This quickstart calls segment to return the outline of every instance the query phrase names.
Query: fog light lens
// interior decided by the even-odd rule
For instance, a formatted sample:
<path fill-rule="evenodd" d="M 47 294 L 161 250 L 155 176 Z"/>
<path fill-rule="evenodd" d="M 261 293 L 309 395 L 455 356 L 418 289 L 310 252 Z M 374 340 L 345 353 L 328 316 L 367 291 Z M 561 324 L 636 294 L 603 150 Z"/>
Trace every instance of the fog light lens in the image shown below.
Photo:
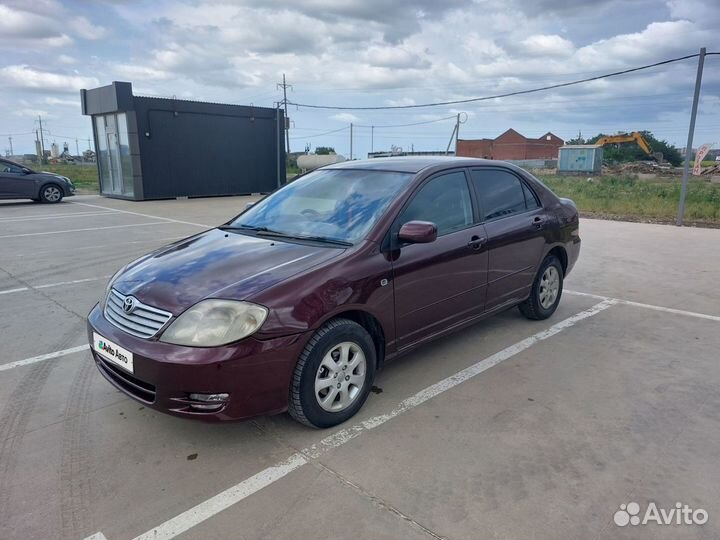
<path fill-rule="evenodd" d="M 192 393 L 188 397 L 193 400 L 211 403 L 221 403 L 226 401 L 230 398 L 228 393 L 206 394 Z"/>

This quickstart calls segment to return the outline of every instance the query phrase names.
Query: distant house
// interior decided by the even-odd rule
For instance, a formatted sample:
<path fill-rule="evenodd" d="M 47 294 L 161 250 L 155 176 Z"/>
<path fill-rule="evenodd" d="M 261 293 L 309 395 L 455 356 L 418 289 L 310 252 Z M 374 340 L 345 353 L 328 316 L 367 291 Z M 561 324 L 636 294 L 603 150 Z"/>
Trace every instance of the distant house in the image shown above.
<path fill-rule="evenodd" d="M 476 157 L 501 160 L 554 159 L 558 159 L 558 149 L 564 145 L 564 140 L 550 132 L 546 133 L 539 138 L 527 138 L 513 129 L 509 129 L 495 139 L 477 139 L 471 140 L 459 139 L 457 145 L 457 155 L 464 157 Z"/>

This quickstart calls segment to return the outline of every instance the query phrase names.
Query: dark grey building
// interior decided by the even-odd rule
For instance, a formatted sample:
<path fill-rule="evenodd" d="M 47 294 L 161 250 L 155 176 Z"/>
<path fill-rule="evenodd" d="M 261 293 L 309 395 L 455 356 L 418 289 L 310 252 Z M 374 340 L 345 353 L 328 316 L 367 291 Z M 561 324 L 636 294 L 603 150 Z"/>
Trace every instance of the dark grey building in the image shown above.
<path fill-rule="evenodd" d="M 82 113 L 92 117 L 101 195 L 133 200 L 248 194 L 269 192 L 285 182 L 284 116 L 281 109 L 198 102 L 165 98 L 133 96 L 131 83 L 114 81 L 111 85 L 89 90 L 81 90 Z"/>

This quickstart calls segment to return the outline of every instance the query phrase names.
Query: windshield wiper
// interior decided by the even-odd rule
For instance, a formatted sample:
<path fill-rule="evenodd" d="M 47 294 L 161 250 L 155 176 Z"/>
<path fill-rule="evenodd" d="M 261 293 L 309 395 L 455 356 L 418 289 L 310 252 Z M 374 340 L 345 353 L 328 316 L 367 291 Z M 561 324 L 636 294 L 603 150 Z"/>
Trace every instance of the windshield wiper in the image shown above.
<path fill-rule="evenodd" d="M 325 243 L 347 247 L 354 245 L 350 242 L 321 236 L 316 236 L 294 235 L 266 229 L 262 229 L 258 231 L 258 236 L 276 237 L 299 240 L 310 241 Z"/>
<path fill-rule="evenodd" d="M 250 225 L 242 224 L 237 225 L 223 225 L 216 227 L 220 230 L 243 230 L 260 231 L 264 232 L 269 230 L 265 227 L 261 227 Z"/>

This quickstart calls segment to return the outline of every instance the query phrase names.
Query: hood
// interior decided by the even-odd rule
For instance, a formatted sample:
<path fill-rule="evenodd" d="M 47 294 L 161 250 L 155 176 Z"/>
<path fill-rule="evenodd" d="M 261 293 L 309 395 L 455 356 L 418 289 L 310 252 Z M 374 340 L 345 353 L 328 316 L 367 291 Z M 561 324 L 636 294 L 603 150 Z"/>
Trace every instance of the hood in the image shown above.
<path fill-rule="evenodd" d="M 50 177 L 53 179 L 58 180 L 64 182 L 70 182 L 69 178 L 68 178 L 57 173 L 50 172 L 46 171 L 40 171 L 33 173 L 35 174 Z"/>
<path fill-rule="evenodd" d="M 124 294 L 131 294 L 142 302 L 178 315 L 189 307 L 206 298 L 220 298 L 244 300 L 261 291 L 342 253 L 343 249 L 298 244 L 213 229 L 162 248 L 132 263 L 116 280 L 113 286 Z"/>

